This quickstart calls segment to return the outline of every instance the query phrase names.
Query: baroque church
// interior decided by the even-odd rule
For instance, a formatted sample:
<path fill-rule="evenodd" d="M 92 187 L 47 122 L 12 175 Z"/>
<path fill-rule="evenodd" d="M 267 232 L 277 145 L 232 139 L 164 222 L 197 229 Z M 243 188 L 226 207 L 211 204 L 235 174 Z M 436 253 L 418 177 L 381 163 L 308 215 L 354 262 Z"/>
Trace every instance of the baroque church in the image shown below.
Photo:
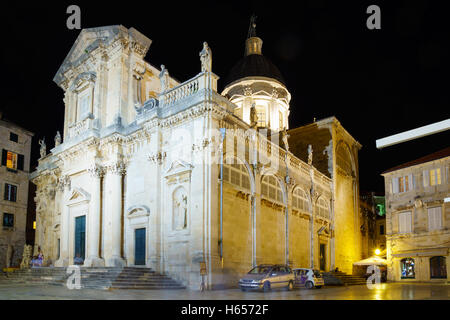
<path fill-rule="evenodd" d="M 256 25 L 252 22 L 245 45 L 245 55 L 230 71 L 221 93 L 217 91 L 218 76 L 212 72 L 212 51 L 205 42 L 200 53 L 199 73 L 182 84 L 171 77 L 166 67 L 157 68 L 144 60 L 152 41 L 135 29 L 120 25 L 83 29 L 53 80 L 64 92 L 65 111 L 63 141 L 58 134 L 48 155 L 42 141 L 39 165 L 30 178 L 36 186 L 36 232 L 35 251 L 42 250 L 46 265 L 60 267 L 72 265 L 75 258 L 82 258 L 86 267 L 102 267 L 143 266 L 168 275 L 196 290 L 202 280 L 200 269 L 206 269 L 205 281 L 208 288 L 236 284 L 240 276 L 258 264 L 269 263 L 288 264 L 293 267 L 311 267 L 325 271 L 336 268 L 352 273 L 352 263 L 361 258 L 361 238 L 359 209 L 358 150 L 362 147 L 342 126 L 334 116 L 299 128 L 289 129 L 290 95 L 282 74 L 262 53 L 262 39 L 256 35 Z"/>

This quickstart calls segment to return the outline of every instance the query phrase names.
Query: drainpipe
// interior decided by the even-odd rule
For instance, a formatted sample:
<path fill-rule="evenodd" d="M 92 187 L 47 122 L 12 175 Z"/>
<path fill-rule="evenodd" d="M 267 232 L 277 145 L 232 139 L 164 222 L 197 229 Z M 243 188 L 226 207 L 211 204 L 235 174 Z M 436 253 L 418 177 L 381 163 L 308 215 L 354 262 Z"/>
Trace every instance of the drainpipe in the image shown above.
<path fill-rule="evenodd" d="M 225 137 L 226 129 L 224 128 L 220 128 L 221 137 L 220 148 L 220 236 L 219 241 L 220 251 L 220 255 L 221 265 L 223 269 L 223 142 Z"/>

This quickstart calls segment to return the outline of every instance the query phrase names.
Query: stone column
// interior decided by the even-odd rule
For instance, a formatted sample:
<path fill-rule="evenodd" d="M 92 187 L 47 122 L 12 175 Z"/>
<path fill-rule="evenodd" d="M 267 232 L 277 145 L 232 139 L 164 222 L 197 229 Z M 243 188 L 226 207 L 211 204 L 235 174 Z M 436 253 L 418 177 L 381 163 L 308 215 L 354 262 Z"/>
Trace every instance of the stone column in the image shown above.
<path fill-rule="evenodd" d="M 122 258 L 121 249 L 123 239 L 122 230 L 122 177 L 125 173 L 125 166 L 123 162 L 119 161 L 108 167 L 108 177 L 107 181 L 109 185 L 108 188 L 110 192 L 107 194 L 106 201 L 109 205 L 109 211 L 111 226 L 110 233 L 111 231 L 111 256 L 106 261 L 106 266 L 117 267 L 122 267 L 126 265 L 126 261 Z"/>
<path fill-rule="evenodd" d="M 88 248 L 88 258 L 84 261 L 84 266 L 91 267 L 100 267 L 105 265 L 104 260 L 99 257 L 100 235 L 100 226 L 101 204 L 101 178 L 103 175 L 103 168 L 97 165 L 95 165 L 88 169 L 91 177 L 92 189 L 90 205 L 88 217 L 88 227 L 89 233 L 87 234 Z"/>
<path fill-rule="evenodd" d="M 58 187 L 60 191 L 63 191 L 63 196 L 61 202 L 62 210 L 61 214 L 60 235 L 60 255 L 59 259 L 55 263 L 55 267 L 63 267 L 69 265 L 69 229 L 69 209 L 66 203 L 68 199 L 70 190 L 70 180 L 69 176 L 62 176 L 59 181 Z"/>

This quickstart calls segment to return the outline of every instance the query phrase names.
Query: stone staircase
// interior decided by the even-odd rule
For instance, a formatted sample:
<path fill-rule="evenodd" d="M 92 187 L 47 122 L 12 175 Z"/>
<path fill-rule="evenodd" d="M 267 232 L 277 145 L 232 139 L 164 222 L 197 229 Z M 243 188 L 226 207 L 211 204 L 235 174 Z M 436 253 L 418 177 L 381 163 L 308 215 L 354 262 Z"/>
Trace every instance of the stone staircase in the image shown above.
<path fill-rule="evenodd" d="M 334 272 L 324 272 L 323 275 L 325 285 L 362 285 L 367 283 L 366 278 L 356 275 L 349 275 L 343 272 L 339 271 L 338 272 L 332 271 Z"/>
<path fill-rule="evenodd" d="M 151 269 L 146 268 L 130 267 L 124 267 L 121 273 L 115 279 L 112 283 L 111 288 L 116 289 L 184 289 L 185 287 L 176 281 L 165 275 L 162 275 L 157 273 Z"/>
<path fill-rule="evenodd" d="M 90 268 L 80 267 L 81 277 L 81 287 L 88 289 L 162 289 L 183 289 L 185 287 L 167 276 L 159 274 L 148 268 L 131 267 L 117 268 L 102 267 L 94 268 Z M 73 272 L 67 274 L 67 268 L 45 267 L 36 268 L 17 270 L 13 272 L 0 274 L 0 285 L 5 284 L 49 285 L 56 285 L 65 286 L 69 277 Z"/>

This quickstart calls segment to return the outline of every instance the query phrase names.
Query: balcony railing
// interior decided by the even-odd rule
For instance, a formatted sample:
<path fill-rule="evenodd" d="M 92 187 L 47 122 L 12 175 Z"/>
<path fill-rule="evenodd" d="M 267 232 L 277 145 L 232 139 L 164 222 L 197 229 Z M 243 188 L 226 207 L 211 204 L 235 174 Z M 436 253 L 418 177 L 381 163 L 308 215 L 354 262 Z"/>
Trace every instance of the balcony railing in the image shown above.
<path fill-rule="evenodd" d="M 209 72 L 202 72 L 193 78 L 184 82 L 177 86 L 164 92 L 160 96 L 161 106 L 164 107 L 172 105 L 184 99 L 193 95 L 199 91 L 203 89 L 209 89 L 216 90 L 217 82 L 217 76 Z"/>

